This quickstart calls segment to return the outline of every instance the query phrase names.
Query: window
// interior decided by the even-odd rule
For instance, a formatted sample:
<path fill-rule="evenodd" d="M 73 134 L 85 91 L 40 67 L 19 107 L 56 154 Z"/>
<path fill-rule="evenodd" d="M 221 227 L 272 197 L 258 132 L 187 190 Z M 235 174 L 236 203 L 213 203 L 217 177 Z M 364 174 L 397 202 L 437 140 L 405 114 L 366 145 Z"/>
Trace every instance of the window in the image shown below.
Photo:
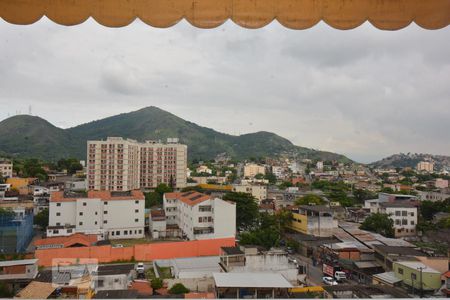
<path fill-rule="evenodd" d="M 142 234 L 142 230 L 137 231 L 140 233 L 138 234 Z"/>
<path fill-rule="evenodd" d="M 104 205 L 108 205 L 108 201 L 106 201 L 105 200 Z"/>
<path fill-rule="evenodd" d="M 108 214 L 108 211 L 104 211 L 104 214 Z"/>
<path fill-rule="evenodd" d="M 105 220 L 104 219 L 103 224 L 107 224 L 107 220 Z"/>
<path fill-rule="evenodd" d="M 83 212 L 79 212 L 79 215 L 82 216 L 83 216 Z"/>
<path fill-rule="evenodd" d="M 85 202 L 83 202 L 83 206 L 87 206 L 87 203 Z"/>
<path fill-rule="evenodd" d="M 407 225 L 408 224 L 407 219 L 402 219 L 402 225 Z"/>
<path fill-rule="evenodd" d="M 61 206 L 61 203 L 57 203 L 56 206 L 59 207 Z"/>
<path fill-rule="evenodd" d="M 98 212 L 95 212 L 95 215 L 98 215 Z"/>
<path fill-rule="evenodd" d="M 95 221 L 95 225 L 99 224 L 97 223 L 99 222 Z"/>
<path fill-rule="evenodd" d="M 139 204 L 139 201 L 137 200 L 136 199 L 135 204 Z"/>
<path fill-rule="evenodd" d="M 395 222 L 396 225 L 400 225 L 400 220 L 398 219 L 396 219 Z"/>
<path fill-rule="evenodd" d="M 62 213 L 58 212 L 57 211 L 56 216 L 60 216 L 61 214 Z"/>
<path fill-rule="evenodd" d="M 116 231 L 116 235 L 120 235 L 120 231 Z"/>
<path fill-rule="evenodd" d="M 53 230 L 54 235 L 55 234 L 58 234 L 59 232 L 59 230 Z"/>
<path fill-rule="evenodd" d="M 126 229 L 124 232 L 124 235 L 128 235 L 128 231 Z"/>
<path fill-rule="evenodd" d="M 113 237 L 115 232 L 113 231 L 112 231 L 111 234 Z"/>
<path fill-rule="evenodd" d="M 79 222 L 79 226 L 82 226 L 83 224 L 83 222 Z"/>
<path fill-rule="evenodd" d="M 411 212 L 411 216 L 414 216 L 415 215 L 414 212 Z"/>
<path fill-rule="evenodd" d="M 417 277 L 415 273 L 411 273 L 411 279 L 413 280 L 417 280 Z"/>
<path fill-rule="evenodd" d="M 395 216 L 400 216 L 401 214 L 401 212 L 399 211 L 395 211 Z"/>
<path fill-rule="evenodd" d="M 403 269 L 402 268 L 398 268 L 398 273 L 402 275 L 403 275 Z"/>
<path fill-rule="evenodd" d="M 98 282 L 98 287 L 103 287 L 104 286 L 104 282 L 105 281 L 101 280 L 96 281 Z"/>
<path fill-rule="evenodd" d="M 411 221 L 410 224 L 411 225 L 415 225 L 415 221 Z"/>
<path fill-rule="evenodd" d="M 135 222 L 139 222 L 139 219 L 135 219 Z"/>
<path fill-rule="evenodd" d="M 56 226 L 60 226 L 60 223 L 58 222 L 57 221 Z"/>
<path fill-rule="evenodd" d="M 140 211 L 137 209 L 135 209 L 135 213 L 138 213 Z"/>
<path fill-rule="evenodd" d="M 407 211 L 402 211 L 402 216 L 407 216 Z"/>
<path fill-rule="evenodd" d="M 68 233 L 72 233 L 73 230 L 72 229 L 68 229 L 67 232 Z"/>

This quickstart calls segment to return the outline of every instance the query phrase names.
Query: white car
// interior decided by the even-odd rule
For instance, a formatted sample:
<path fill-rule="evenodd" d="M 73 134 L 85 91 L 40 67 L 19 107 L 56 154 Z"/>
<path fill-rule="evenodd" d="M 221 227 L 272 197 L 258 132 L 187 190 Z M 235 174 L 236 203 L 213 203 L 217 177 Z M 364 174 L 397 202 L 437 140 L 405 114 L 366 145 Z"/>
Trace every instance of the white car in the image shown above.
<path fill-rule="evenodd" d="M 335 285 L 339 284 L 334 280 L 335 279 L 329 276 L 325 276 L 324 278 L 323 276 L 323 282 L 327 285 Z"/>
<path fill-rule="evenodd" d="M 142 274 L 145 270 L 144 265 L 145 264 L 141 262 L 137 264 L 136 270 L 139 274 L 140 273 L 142 272 Z"/>

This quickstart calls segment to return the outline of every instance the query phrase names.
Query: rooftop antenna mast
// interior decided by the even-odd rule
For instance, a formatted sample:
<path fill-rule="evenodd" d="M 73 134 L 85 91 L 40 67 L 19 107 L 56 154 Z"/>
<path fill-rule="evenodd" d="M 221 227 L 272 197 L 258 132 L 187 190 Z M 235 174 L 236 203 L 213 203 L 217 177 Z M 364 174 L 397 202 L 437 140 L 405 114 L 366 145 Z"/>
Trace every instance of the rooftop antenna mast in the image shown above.
<path fill-rule="evenodd" d="M 28 114 L 31 115 L 32 115 L 32 107 L 33 106 L 29 105 L 28 110 Z"/>

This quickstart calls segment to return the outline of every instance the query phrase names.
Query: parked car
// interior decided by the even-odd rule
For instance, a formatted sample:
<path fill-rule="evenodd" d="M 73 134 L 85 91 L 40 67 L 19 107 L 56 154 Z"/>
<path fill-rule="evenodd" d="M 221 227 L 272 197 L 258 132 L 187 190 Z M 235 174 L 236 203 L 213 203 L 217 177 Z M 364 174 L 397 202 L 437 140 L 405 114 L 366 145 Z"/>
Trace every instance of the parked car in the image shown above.
<path fill-rule="evenodd" d="M 116 244 L 112 245 L 112 248 L 121 248 L 125 247 L 121 244 Z"/>
<path fill-rule="evenodd" d="M 327 285 L 335 285 L 339 284 L 334 280 L 335 279 L 329 276 L 325 276 L 324 278 L 323 276 L 323 282 Z"/>

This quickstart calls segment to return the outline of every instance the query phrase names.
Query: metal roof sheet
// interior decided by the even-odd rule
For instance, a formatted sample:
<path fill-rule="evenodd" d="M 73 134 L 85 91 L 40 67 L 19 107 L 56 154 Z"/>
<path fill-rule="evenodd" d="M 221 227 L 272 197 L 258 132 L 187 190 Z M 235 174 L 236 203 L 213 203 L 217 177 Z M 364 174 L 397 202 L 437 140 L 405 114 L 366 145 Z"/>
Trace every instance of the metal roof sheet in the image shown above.
<path fill-rule="evenodd" d="M 281 274 L 277 273 L 250 272 L 237 273 L 214 273 L 213 275 L 215 283 L 217 287 L 240 287 L 263 288 L 290 288 L 293 286 Z"/>

